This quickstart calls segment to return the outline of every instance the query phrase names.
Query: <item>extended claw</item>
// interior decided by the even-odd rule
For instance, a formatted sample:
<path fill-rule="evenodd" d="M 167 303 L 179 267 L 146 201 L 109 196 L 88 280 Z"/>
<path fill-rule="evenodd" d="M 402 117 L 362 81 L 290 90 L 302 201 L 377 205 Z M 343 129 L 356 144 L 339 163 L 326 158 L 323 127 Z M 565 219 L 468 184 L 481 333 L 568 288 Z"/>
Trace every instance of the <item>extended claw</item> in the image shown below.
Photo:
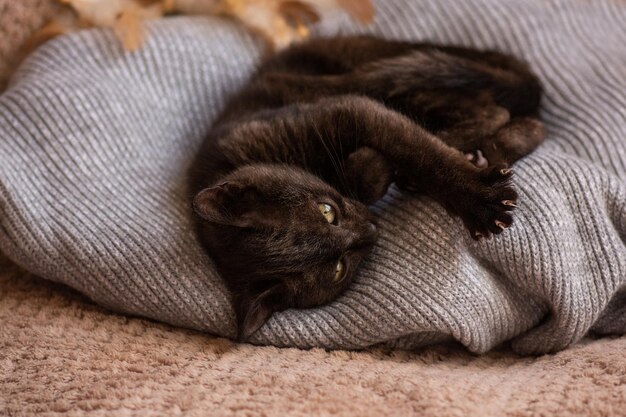
<path fill-rule="evenodd" d="M 480 168 L 484 168 L 488 166 L 489 165 L 489 161 L 485 158 L 481 150 L 476 150 L 475 153 L 466 153 L 465 156 L 467 160 L 471 162 L 475 165 Z"/>
<path fill-rule="evenodd" d="M 499 228 L 503 230 L 509 227 L 504 223 L 502 221 L 496 220 L 495 223 Z"/>
<path fill-rule="evenodd" d="M 506 206 L 513 207 L 515 208 L 518 207 L 517 205 L 514 201 L 510 200 L 502 200 L 502 202 L 501 203 Z"/>

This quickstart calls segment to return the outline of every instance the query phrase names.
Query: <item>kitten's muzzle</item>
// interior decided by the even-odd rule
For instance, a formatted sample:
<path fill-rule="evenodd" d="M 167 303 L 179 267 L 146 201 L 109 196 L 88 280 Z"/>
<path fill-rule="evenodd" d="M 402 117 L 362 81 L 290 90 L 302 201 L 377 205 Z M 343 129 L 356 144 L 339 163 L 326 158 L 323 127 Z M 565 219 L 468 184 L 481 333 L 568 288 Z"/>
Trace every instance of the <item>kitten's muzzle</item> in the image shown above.
<path fill-rule="evenodd" d="M 377 241 L 379 233 L 375 224 L 371 222 L 367 222 L 363 230 L 358 238 L 353 244 L 351 249 L 356 250 L 369 250 L 374 244 Z"/>

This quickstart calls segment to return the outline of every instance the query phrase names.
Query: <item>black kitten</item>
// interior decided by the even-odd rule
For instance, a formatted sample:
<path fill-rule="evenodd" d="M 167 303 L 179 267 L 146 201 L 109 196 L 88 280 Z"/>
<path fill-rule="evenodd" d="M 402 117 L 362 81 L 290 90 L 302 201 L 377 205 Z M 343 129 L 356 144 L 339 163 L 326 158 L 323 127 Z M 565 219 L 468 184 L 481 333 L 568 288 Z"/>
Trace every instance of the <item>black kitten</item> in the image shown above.
<path fill-rule="evenodd" d="M 306 308 L 330 302 L 349 286 L 359 264 L 377 239 L 376 226 L 366 206 L 381 198 L 391 183 L 427 194 L 463 220 L 472 237 L 478 239 L 499 233 L 511 225 L 517 195 L 510 183 L 510 164 L 539 146 L 543 138 L 542 124 L 536 119 L 541 93 L 540 83 L 524 63 L 503 54 L 459 48 L 383 40 L 370 37 L 318 39 L 292 48 L 266 61 L 247 86 L 228 105 L 203 144 L 192 170 L 191 180 L 200 237 L 232 294 L 239 325 L 239 338 L 248 338 L 276 311 L 291 307 Z"/>

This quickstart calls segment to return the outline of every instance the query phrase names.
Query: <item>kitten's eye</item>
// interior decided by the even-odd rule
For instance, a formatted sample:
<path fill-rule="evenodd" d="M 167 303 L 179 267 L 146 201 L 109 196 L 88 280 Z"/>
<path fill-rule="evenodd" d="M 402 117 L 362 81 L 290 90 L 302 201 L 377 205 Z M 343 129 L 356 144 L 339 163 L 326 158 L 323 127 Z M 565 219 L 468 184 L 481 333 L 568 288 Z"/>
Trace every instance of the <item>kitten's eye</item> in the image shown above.
<path fill-rule="evenodd" d="M 322 214 L 327 221 L 327 222 L 331 224 L 335 224 L 336 219 L 336 215 L 335 210 L 331 205 L 324 203 L 319 203 L 318 206 L 319 209 Z"/>
<path fill-rule="evenodd" d="M 334 282 L 338 282 L 341 281 L 344 277 L 346 271 L 345 264 L 342 258 L 337 262 L 335 274 L 334 277 Z"/>

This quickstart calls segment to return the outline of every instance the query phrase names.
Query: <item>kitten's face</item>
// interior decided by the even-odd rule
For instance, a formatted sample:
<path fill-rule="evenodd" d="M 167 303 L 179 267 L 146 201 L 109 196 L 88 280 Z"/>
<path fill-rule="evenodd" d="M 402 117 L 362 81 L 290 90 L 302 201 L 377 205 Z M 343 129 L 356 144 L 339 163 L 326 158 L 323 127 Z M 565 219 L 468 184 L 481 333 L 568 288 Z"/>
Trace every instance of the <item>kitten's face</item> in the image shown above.
<path fill-rule="evenodd" d="M 354 278 L 358 265 L 374 244 L 377 234 L 371 214 L 363 204 L 341 196 L 338 192 L 315 176 L 293 167 L 267 166 L 249 166 L 238 170 L 224 179 L 220 184 L 202 191 L 194 198 L 194 209 L 202 219 L 200 236 L 232 293 L 238 318 L 240 338 L 246 339 L 264 323 L 273 312 L 292 307 L 305 308 L 326 304 L 339 296 Z"/>

